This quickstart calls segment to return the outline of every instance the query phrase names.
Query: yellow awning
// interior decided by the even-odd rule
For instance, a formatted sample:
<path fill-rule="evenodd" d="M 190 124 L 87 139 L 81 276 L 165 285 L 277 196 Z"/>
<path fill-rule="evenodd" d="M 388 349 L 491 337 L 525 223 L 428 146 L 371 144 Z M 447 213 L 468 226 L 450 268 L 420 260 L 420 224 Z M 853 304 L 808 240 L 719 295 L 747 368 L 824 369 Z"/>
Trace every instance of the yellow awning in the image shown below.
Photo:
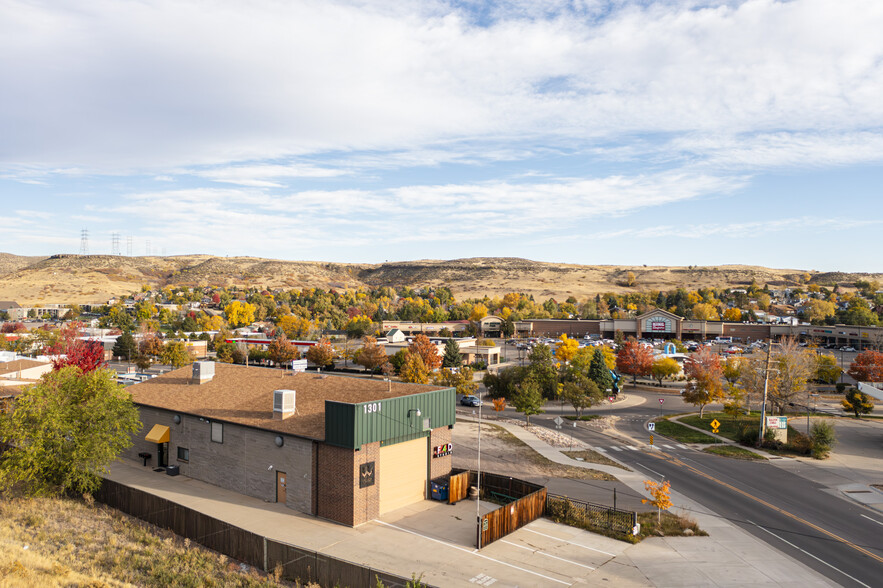
<path fill-rule="evenodd" d="M 146 441 L 154 443 L 164 443 L 169 442 L 170 436 L 170 431 L 169 427 L 157 424 L 152 428 L 145 438 Z"/>

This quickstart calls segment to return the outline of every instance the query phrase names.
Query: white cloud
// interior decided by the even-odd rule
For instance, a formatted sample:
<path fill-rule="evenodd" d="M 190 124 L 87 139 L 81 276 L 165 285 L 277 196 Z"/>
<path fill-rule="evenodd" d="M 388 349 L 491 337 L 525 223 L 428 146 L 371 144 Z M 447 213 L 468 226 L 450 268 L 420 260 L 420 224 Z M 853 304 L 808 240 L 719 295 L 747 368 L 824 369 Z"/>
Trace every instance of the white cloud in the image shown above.
<path fill-rule="evenodd" d="M 103 0 L 78 2 L 76 7 L 6 0 L 0 30 L 0 52 L 17 57 L 0 64 L 7 91 L 0 96 L 0 160 L 8 164 L 79 165 L 104 171 L 249 161 L 343 150 L 458 150 L 459 142 L 481 142 L 492 151 L 525 143 L 572 146 L 648 133 L 699 133 L 710 137 L 742 133 L 821 130 L 823 138 L 842 133 L 874 133 L 883 125 L 883 4 L 874 0 L 855 0 L 847 5 L 835 0 L 655 3 L 645 7 L 624 2 L 551 3 L 499 2 L 488 7 L 488 24 L 467 9 L 450 8 L 444 3 L 279 2 L 220 2 L 210 5 L 189 1 L 126 2 Z"/>
<path fill-rule="evenodd" d="M 829 231 L 841 231 L 883 224 L 882 220 L 871 220 L 839 218 L 798 217 L 800 218 L 775 219 L 759 221 L 719 224 L 715 223 L 701 224 L 665 225 L 612 231 L 595 234 L 596 238 L 607 239 L 637 238 L 641 239 L 678 238 L 701 240 L 716 236 L 741 239 L 768 235 L 772 233 L 787 231 L 793 233 L 810 231 L 814 233 Z"/>

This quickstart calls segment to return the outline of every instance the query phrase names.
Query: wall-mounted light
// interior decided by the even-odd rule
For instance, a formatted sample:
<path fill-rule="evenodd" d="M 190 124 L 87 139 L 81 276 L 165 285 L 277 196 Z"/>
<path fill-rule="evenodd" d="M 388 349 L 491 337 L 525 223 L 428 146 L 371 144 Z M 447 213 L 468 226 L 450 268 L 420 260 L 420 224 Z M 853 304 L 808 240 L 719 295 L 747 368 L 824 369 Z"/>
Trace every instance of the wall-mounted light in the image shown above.
<path fill-rule="evenodd" d="M 284 444 L 284 438 L 281 436 L 276 436 L 274 442 L 275 440 L 275 445 L 278 447 L 282 447 Z"/>
<path fill-rule="evenodd" d="M 173 420 L 176 425 L 181 423 L 181 416 L 177 414 L 175 414 L 173 418 Z"/>

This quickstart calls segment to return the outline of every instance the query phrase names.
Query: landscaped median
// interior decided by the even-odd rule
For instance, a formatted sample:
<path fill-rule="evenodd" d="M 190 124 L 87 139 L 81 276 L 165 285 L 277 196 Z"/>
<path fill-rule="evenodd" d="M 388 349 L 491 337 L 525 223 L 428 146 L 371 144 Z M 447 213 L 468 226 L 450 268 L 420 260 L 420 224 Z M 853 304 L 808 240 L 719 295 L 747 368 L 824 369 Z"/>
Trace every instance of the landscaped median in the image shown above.
<path fill-rule="evenodd" d="M 655 421 L 655 433 L 668 437 L 678 442 L 683 443 L 713 444 L 722 443 L 722 441 L 710 435 L 695 430 L 676 422 L 666 419 Z"/>

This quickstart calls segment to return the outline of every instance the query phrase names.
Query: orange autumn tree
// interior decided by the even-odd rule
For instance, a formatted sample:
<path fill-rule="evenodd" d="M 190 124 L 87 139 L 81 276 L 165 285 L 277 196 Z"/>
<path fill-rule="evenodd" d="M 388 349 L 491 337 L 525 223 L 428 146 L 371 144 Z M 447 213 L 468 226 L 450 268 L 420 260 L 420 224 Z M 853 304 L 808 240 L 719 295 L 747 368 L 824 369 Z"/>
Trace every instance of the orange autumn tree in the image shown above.
<path fill-rule="evenodd" d="M 434 345 L 426 335 L 418 334 L 409 346 L 408 351 L 412 354 L 416 354 L 421 358 L 426 369 L 430 372 L 442 366 L 442 357 L 438 352 L 436 345 Z"/>

